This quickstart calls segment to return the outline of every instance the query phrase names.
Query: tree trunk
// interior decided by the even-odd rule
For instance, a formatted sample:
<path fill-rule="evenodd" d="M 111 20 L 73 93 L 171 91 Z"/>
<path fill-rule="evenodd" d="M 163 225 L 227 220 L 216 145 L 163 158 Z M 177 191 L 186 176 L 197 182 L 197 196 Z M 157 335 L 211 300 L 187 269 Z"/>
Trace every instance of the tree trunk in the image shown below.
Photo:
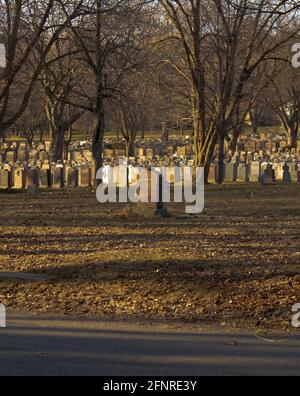
<path fill-rule="evenodd" d="M 64 129 L 61 125 L 57 130 L 55 134 L 54 145 L 53 151 L 54 157 L 54 161 L 56 162 L 61 161 L 63 160 L 64 150 Z"/>
<path fill-rule="evenodd" d="M 298 135 L 298 126 L 292 126 L 294 127 L 289 127 L 288 136 L 288 143 L 289 147 L 293 149 L 297 149 Z"/>
<path fill-rule="evenodd" d="M 126 156 L 127 158 L 134 157 L 134 143 L 133 139 L 129 138 L 130 139 L 126 140 Z"/>
<path fill-rule="evenodd" d="M 238 141 L 241 131 L 241 127 L 233 127 L 233 131 L 232 138 L 230 144 L 230 150 L 234 152 L 236 152 L 237 148 Z"/>
<path fill-rule="evenodd" d="M 55 131 L 53 126 L 51 124 L 49 127 L 49 136 L 50 146 L 50 150 L 54 150 L 55 140 Z"/>
<path fill-rule="evenodd" d="M 43 137 L 44 133 L 43 128 L 40 128 L 39 131 L 39 138 L 40 140 L 38 141 L 43 142 Z"/>
<path fill-rule="evenodd" d="M 145 129 L 144 124 L 141 129 L 141 140 L 144 140 L 145 138 Z"/>
<path fill-rule="evenodd" d="M 169 140 L 169 136 L 168 129 L 165 122 L 163 122 L 162 125 L 162 140 L 163 144 L 166 144 Z"/>
<path fill-rule="evenodd" d="M 219 136 L 219 141 L 218 160 L 218 165 L 217 180 L 218 184 L 222 184 L 224 180 L 224 175 L 225 171 L 224 167 L 225 155 L 225 138 L 222 133 Z"/>
<path fill-rule="evenodd" d="M 98 87 L 97 99 L 96 108 L 96 126 L 93 137 L 92 142 L 92 151 L 95 168 L 95 176 L 98 170 L 102 168 L 103 164 L 103 144 L 105 128 L 105 120 L 104 103 L 102 91 L 102 87 L 101 82 Z M 102 180 L 95 181 L 95 184 L 101 184 Z"/>

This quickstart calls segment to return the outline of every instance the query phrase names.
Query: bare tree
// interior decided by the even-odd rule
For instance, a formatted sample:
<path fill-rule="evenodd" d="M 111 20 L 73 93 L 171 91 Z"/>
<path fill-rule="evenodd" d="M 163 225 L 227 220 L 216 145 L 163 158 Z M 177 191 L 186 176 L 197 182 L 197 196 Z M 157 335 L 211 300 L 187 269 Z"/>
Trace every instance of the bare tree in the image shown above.
<path fill-rule="evenodd" d="M 0 80 L 0 134 L 16 122 L 25 111 L 33 88 L 44 66 L 44 60 L 51 48 L 53 44 L 68 23 L 78 15 L 82 1 L 78 1 L 73 5 L 68 7 L 68 14 L 63 18 L 57 7 L 57 2 L 54 0 L 41 1 L 23 0 L 1 0 L 0 17 L 0 22 L 1 30 L 0 39 L 6 48 L 7 60 L 5 69 L 1 71 Z M 32 68 L 32 61 L 37 44 L 40 40 L 44 40 L 44 51 L 42 52 Z"/>
<path fill-rule="evenodd" d="M 242 0 L 234 2 L 230 1 L 214 0 L 204 2 L 199 0 L 161 0 L 160 2 L 166 13 L 167 20 L 171 22 L 170 31 L 159 41 L 164 42 L 171 40 L 179 41 L 182 47 L 183 57 L 170 61 L 174 69 L 190 86 L 191 108 L 195 141 L 196 165 L 205 167 L 207 171 L 216 142 L 218 142 L 219 152 L 218 157 L 219 161 L 218 182 L 223 182 L 224 146 L 232 120 L 250 79 L 261 63 L 271 60 L 275 52 L 299 32 L 299 27 L 294 24 L 288 35 L 282 35 L 282 32 L 297 16 L 299 6 L 297 2 L 289 1 L 274 2 Z"/>

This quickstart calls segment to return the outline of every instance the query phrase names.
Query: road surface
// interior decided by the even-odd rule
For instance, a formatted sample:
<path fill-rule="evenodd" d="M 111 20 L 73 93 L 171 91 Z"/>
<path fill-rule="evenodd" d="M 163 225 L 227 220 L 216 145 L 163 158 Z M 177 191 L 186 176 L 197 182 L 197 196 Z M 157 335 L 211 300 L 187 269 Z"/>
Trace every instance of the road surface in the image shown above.
<path fill-rule="evenodd" d="M 32 317 L 14 314 L 8 316 L 8 327 L 0 330 L 0 375 L 26 375 L 31 376 L 50 375 L 60 375 L 133 376 L 148 375 L 168 376 L 239 375 L 300 375 L 300 336 L 287 335 L 287 339 L 277 338 L 275 343 L 262 340 L 252 335 L 207 331 L 195 328 L 184 328 L 152 324 L 145 325 L 108 322 L 102 322 L 95 319 L 71 319 L 67 317 Z"/>

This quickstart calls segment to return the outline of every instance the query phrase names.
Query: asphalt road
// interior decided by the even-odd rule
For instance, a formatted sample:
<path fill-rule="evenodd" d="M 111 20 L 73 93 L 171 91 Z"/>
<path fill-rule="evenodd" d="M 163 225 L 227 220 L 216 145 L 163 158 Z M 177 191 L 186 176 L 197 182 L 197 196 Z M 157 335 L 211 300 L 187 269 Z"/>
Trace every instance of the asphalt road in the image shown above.
<path fill-rule="evenodd" d="M 28 317 L 20 315 L 8 315 L 8 328 L 0 329 L 0 375 L 26 375 L 31 376 L 50 375 L 68 375 L 125 376 L 156 375 L 162 376 L 245 375 L 266 375 L 271 376 L 287 375 L 294 376 L 300 374 L 300 336 L 289 335 L 286 339 L 277 337 L 274 342 L 265 341 L 251 335 L 209 331 L 201 329 L 166 326 L 155 324 L 149 325 L 101 322 L 95 319 L 83 320 L 53 317 Z"/>

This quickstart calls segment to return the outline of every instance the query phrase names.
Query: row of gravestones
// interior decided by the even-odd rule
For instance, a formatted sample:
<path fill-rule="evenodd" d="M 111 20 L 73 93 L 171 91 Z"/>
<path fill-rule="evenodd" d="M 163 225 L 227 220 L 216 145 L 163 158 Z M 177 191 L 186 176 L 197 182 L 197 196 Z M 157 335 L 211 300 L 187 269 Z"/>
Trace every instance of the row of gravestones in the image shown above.
<path fill-rule="evenodd" d="M 272 164 L 268 163 L 252 162 L 249 164 L 242 163 L 238 165 L 234 163 L 224 163 L 224 170 L 223 181 L 228 183 L 237 182 L 260 182 L 265 184 L 278 181 L 282 181 L 286 183 L 296 183 L 300 182 L 300 172 L 298 163 L 274 163 Z M 210 166 L 209 179 L 210 182 L 216 182 L 218 179 L 218 165 L 215 163 Z"/>
<path fill-rule="evenodd" d="M 38 161 L 43 161 L 53 162 L 53 152 L 48 152 L 44 150 L 40 151 L 34 150 L 29 151 L 23 150 L 0 150 L 0 164 L 7 162 L 12 165 L 17 162 L 21 164 L 26 163 L 35 163 Z M 68 159 L 71 161 L 80 162 L 85 161 L 83 160 L 92 162 L 93 158 L 92 157 L 92 153 L 88 150 L 73 150 L 68 153 Z"/>
<path fill-rule="evenodd" d="M 52 170 L 33 168 L 23 168 L 15 168 L 11 170 L 5 169 L 0 169 L 0 189 L 13 189 L 20 190 L 24 189 L 31 190 L 47 188 L 51 187 L 57 189 L 65 187 L 68 188 L 77 188 L 75 187 L 87 188 L 91 186 L 93 181 L 94 173 L 93 169 L 88 167 L 84 167 L 76 169 L 71 167 L 66 167 L 64 168 L 60 167 L 52 168 Z"/>

